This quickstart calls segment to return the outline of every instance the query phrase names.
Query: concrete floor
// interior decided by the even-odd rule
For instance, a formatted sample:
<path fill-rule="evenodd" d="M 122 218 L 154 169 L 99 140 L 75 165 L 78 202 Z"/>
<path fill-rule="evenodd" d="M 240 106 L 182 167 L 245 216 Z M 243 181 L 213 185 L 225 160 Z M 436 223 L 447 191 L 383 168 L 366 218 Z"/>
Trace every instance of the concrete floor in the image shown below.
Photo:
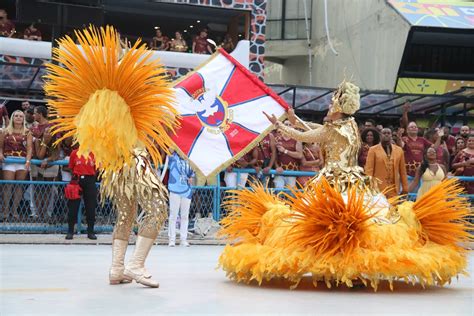
<path fill-rule="evenodd" d="M 107 277 L 111 254 L 111 246 L 103 245 L 0 245 L 0 315 L 146 315 L 169 314 L 280 314 L 343 315 L 474 315 L 473 277 L 461 277 L 445 288 L 430 288 L 426 290 L 399 283 L 393 293 L 385 286 L 376 293 L 368 289 L 357 289 L 337 288 L 331 290 L 322 285 L 314 289 L 309 282 L 302 282 L 296 290 L 290 290 L 284 282 L 274 282 L 262 286 L 237 284 L 226 279 L 224 272 L 215 269 L 218 256 L 222 250 L 222 246 L 194 246 L 189 248 L 156 246 L 152 249 L 147 266 L 160 283 L 160 289 L 149 289 L 135 283 L 109 287 Z M 471 253 L 469 272 L 474 273 L 474 257 Z"/>

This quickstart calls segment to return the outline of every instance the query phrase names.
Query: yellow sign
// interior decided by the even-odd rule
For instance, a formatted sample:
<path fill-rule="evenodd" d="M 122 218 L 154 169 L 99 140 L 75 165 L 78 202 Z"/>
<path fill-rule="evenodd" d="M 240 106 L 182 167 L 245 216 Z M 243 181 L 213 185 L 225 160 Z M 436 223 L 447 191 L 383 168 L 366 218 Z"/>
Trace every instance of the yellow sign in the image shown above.
<path fill-rule="evenodd" d="M 398 78 L 395 93 L 420 94 L 428 94 L 439 95 L 458 90 L 464 87 L 474 87 L 474 81 L 450 80 L 438 79 L 416 78 Z"/>

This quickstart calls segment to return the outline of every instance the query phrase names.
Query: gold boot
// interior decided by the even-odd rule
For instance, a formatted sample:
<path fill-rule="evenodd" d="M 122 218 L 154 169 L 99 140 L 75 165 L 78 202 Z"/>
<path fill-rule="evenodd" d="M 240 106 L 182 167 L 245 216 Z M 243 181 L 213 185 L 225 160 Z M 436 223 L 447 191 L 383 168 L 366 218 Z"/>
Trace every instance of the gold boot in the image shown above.
<path fill-rule="evenodd" d="M 109 284 L 114 285 L 124 283 L 130 283 L 133 279 L 124 275 L 124 259 L 128 244 L 127 240 L 114 239 L 112 245 L 112 264 L 109 273 Z"/>
<path fill-rule="evenodd" d="M 145 269 L 144 264 L 150 250 L 154 243 L 154 239 L 138 236 L 136 242 L 135 250 L 133 256 L 130 260 L 125 269 L 124 275 L 133 279 L 138 283 L 151 287 L 155 288 L 159 288 L 159 283 L 149 277 L 149 273 Z"/>

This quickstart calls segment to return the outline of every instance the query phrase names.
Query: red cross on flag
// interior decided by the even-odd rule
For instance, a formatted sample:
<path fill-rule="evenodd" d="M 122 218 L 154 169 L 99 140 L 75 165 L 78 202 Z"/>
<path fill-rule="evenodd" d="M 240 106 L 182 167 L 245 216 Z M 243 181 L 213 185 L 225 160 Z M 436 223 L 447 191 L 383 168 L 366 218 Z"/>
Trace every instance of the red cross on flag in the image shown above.
<path fill-rule="evenodd" d="M 177 100 L 177 108 L 182 118 L 181 125 L 173 137 L 179 153 L 188 158 L 197 173 L 208 178 L 216 174 L 249 151 L 267 134 L 271 131 L 272 125 L 261 111 L 282 117 L 288 108 L 287 103 L 231 56 L 221 48 L 204 65 L 177 81 L 174 87 Z"/>

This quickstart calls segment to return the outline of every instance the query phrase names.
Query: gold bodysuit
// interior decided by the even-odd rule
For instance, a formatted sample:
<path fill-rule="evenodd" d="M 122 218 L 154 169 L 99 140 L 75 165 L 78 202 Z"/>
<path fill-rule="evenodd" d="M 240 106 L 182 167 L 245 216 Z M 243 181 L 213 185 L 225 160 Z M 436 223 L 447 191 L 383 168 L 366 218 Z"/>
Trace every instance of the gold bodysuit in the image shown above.
<path fill-rule="evenodd" d="M 350 117 L 326 123 L 322 125 L 307 122 L 301 123 L 296 127 L 302 127 L 305 125 L 311 129 L 302 132 L 278 122 L 276 125 L 281 132 L 301 142 L 314 143 L 320 144 L 321 150 L 324 157 L 324 166 L 320 171 L 317 177 L 312 181 L 318 181 L 321 177 L 325 177 L 331 185 L 338 188 L 340 192 L 345 192 L 350 184 L 359 186 L 360 188 L 367 189 L 375 196 L 378 192 L 376 184 L 372 178 L 364 174 L 363 169 L 358 164 L 358 152 L 361 145 L 361 141 L 357 125 L 353 117 Z"/>
<path fill-rule="evenodd" d="M 115 225 L 113 239 L 128 240 L 133 224 L 136 218 L 137 208 L 137 204 L 140 205 L 145 214 L 139 221 L 139 228 L 138 235 L 155 240 L 167 216 L 167 203 L 168 197 L 167 190 L 156 175 L 149 160 L 147 152 L 144 149 L 138 148 L 133 151 L 132 165 L 123 167 L 120 172 L 105 172 L 102 174 L 101 191 L 101 199 L 109 198 L 113 203 L 117 210 L 117 220 Z"/>

